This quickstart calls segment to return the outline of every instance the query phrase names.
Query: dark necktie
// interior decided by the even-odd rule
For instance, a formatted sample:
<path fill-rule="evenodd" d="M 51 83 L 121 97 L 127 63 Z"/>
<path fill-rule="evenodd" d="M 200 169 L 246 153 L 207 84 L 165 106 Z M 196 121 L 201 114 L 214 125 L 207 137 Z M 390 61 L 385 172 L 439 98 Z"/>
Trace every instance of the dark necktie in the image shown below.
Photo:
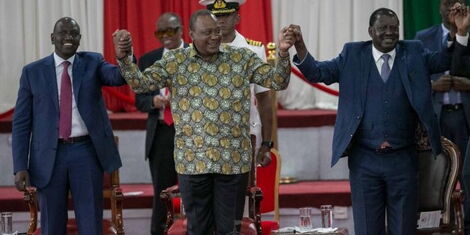
<path fill-rule="evenodd" d="M 61 77 L 60 100 L 59 131 L 59 137 L 65 139 L 69 138 L 71 134 L 72 110 L 72 90 L 70 77 L 68 73 L 68 68 L 71 62 L 67 61 L 62 62 L 63 67 L 63 71 Z"/>
<path fill-rule="evenodd" d="M 386 82 L 390 74 L 390 67 L 388 61 L 390 59 L 390 55 L 388 54 L 384 54 L 380 57 L 383 59 L 384 63 L 382 64 L 381 71 L 381 76 L 383 81 Z"/>
<path fill-rule="evenodd" d="M 163 121 L 169 126 L 173 124 L 172 112 L 171 111 L 170 105 L 166 105 L 163 114 Z M 168 98 L 169 92 L 169 88 L 165 88 L 165 96 L 167 96 Z"/>

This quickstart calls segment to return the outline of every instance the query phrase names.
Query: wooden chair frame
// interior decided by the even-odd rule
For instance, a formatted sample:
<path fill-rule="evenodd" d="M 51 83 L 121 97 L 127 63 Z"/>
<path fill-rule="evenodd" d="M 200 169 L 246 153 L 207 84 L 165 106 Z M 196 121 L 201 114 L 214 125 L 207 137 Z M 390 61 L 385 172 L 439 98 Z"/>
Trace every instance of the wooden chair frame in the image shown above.
<path fill-rule="evenodd" d="M 443 232 L 453 234 L 464 235 L 462 208 L 463 195 L 462 191 L 456 188 L 457 183 L 461 168 L 461 163 L 460 152 L 457 146 L 449 140 L 443 137 L 442 136 L 441 141 L 444 154 L 449 158 L 450 166 L 450 170 L 444 191 L 443 207 L 441 211 L 441 222 L 438 228 L 417 229 L 417 234 L 428 234 L 441 233 Z"/>

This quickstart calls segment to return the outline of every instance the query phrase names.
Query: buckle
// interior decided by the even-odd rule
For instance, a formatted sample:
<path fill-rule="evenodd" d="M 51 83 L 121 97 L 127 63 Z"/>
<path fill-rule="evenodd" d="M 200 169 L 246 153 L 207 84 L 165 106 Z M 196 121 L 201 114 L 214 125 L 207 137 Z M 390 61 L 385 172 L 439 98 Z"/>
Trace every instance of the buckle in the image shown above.
<path fill-rule="evenodd" d="M 393 152 L 395 150 L 391 147 L 386 147 L 384 148 L 379 148 L 375 150 L 376 153 L 381 154 L 385 154 Z"/>
<path fill-rule="evenodd" d="M 58 143 L 67 144 L 73 144 L 75 143 L 84 141 L 89 139 L 89 135 L 85 135 L 85 136 L 74 137 L 66 138 L 62 138 L 58 140 L 60 142 Z"/>

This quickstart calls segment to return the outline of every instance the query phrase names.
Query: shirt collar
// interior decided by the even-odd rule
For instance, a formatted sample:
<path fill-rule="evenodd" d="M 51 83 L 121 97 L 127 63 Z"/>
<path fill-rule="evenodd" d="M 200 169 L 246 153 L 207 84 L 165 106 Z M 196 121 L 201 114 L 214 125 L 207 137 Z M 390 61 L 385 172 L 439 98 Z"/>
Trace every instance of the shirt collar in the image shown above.
<path fill-rule="evenodd" d="M 175 49 L 183 48 L 184 47 L 184 43 L 182 39 L 181 41 L 181 44 L 176 48 Z M 164 48 L 163 50 L 163 54 L 168 53 L 166 52 L 170 51 L 170 49 Z"/>
<path fill-rule="evenodd" d="M 201 58 L 198 54 L 197 50 L 193 42 L 192 44 L 191 42 L 190 47 L 189 57 L 197 57 Z M 219 52 L 218 54 L 227 52 L 226 45 L 227 44 L 221 44 L 219 47 Z M 217 53 L 216 55 L 213 56 L 215 57 L 217 56 Z"/>
<path fill-rule="evenodd" d="M 233 41 L 229 43 L 224 43 L 224 44 L 232 46 L 243 47 L 248 47 L 248 44 L 244 36 L 239 33 L 239 32 L 235 30 L 235 37 Z"/>
<path fill-rule="evenodd" d="M 57 67 L 62 64 L 65 60 L 59 56 L 54 52 L 54 55 L 55 67 Z M 70 65 L 73 65 L 74 60 L 75 56 L 75 54 L 66 60 L 70 62 Z"/>
<path fill-rule="evenodd" d="M 375 63 L 376 63 L 380 60 L 382 55 L 385 54 L 389 54 L 390 56 L 390 60 L 393 61 L 396 55 L 396 48 L 395 48 L 391 51 L 387 53 L 380 52 L 380 51 L 376 49 L 374 45 L 372 45 L 372 52 L 374 59 Z"/>
<path fill-rule="evenodd" d="M 449 29 L 446 28 L 444 24 L 441 24 L 442 32 L 442 38 L 446 38 L 447 34 L 449 33 Z"/>

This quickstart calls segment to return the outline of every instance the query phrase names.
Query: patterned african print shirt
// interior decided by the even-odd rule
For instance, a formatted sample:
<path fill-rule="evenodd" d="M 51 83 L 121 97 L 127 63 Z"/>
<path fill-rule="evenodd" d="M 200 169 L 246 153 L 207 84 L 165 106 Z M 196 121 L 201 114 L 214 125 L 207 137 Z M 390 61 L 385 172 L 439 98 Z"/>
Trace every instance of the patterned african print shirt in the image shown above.
<path fill-rule="evenodd" d="M 240 174 L 250 171 L 251 165 L 251 143 L 249 135 L 250 91 L 250 83 L 255 83 L 265 87 L 277 90 L 285 89 L 289 83 L 290 71 L 290 62 L 288 57 L 279 59 L 275 67 L 264 62 L 254 53 L 248 49 L 228 46 L 221 46 L 219 53 L 213 56 L 209 62 L 202 59 L 197 53 L 195 48 L 191 47 L 173 50 L 164 55 L 163 58 L 141 73 L 136 65 L 127 57 L 119 61 L 122 75 L 128 83 L 137 93 L 148 92 L 164 87 L 169 87 L 172 93 L 171 98 L 171 106 L 175 127 L 175 149 L 174 154 L 176 171 L 180 174 L 187 174 L 191 175 L 212 173 L 225 174 Z"/>

